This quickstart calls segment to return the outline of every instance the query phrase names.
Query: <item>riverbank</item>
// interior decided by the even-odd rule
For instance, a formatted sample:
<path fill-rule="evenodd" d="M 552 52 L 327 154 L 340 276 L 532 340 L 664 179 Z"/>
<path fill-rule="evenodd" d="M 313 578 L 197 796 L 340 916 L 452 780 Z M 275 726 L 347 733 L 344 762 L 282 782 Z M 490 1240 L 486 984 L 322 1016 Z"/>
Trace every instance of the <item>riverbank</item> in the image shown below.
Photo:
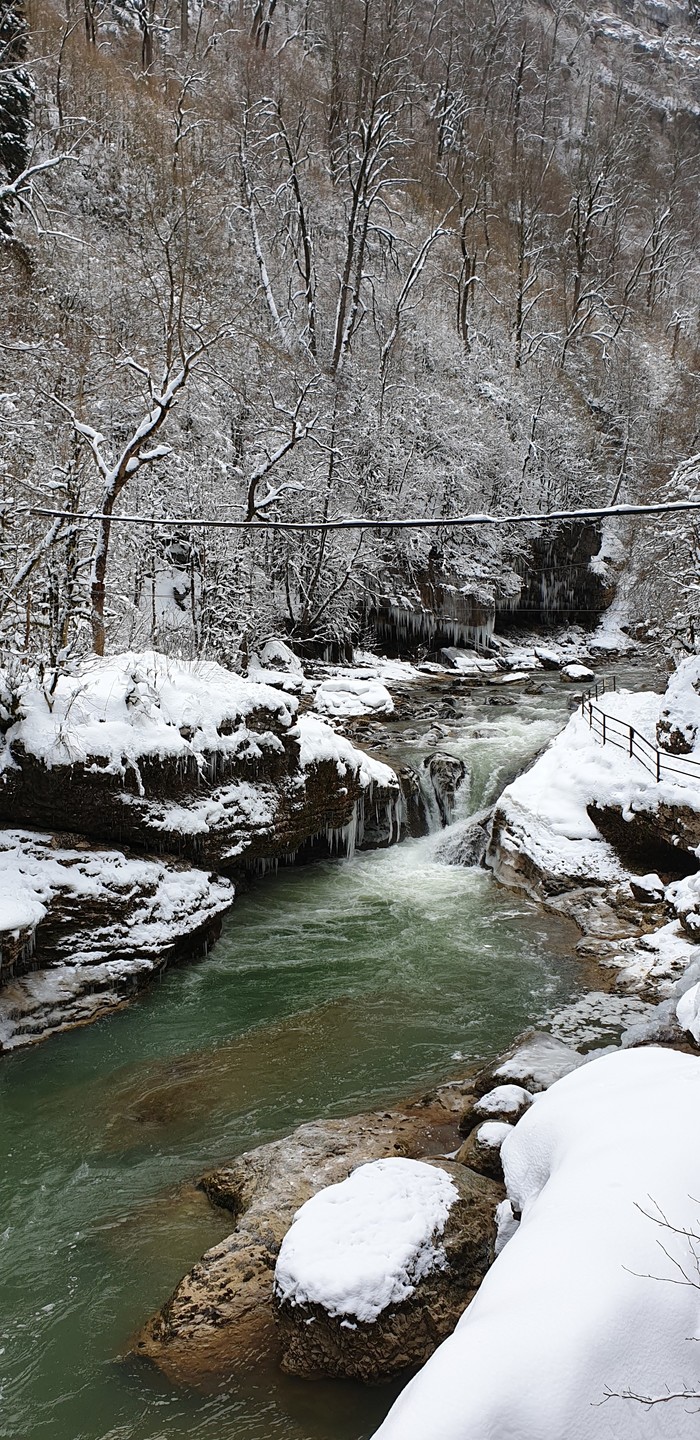
<path fill-rule="evenodd" d="M 471 780 L 460 752 L 461 719 L 475 694 L 492 710 L 512 708 L 516 694 L 542 695 L 565 712 L 573 657 L 589 657 L 579 632 L 570 632 L 548 647 L 504 641 L 496 658 L 449 650 L 440 664 L 417 665 L 365 655 L 354 666 L 302 665 L 281 641 L 269 644 L 243 680 L 210 663 L 187 664 L 149 653 L 93 660 L 46 692 L 44 682 L 27 674 L 13 698 L 0 739 L 0 816 L 7 825 L 0 849 L 0 1050 L 14 1050 L 106 1014 L 141 990 L 173 959 L 196 958 L 207 952 L 240 885 L 280 864 L 386 846 L 452 822 L 459 788 L 461 813 L 470 811 Z M 485 848 L 485 815 L 461 845 L 456 862 L 479 861 Z M 486 790 L 487 802 L 495 798 L 496 783 Z"/>
<path fill-rule="evenodd" d="M 233 1187 L 240 1217 L 232 1235 L 189 1274 L 143 1333 L 136 1348 L 176 1380 L 200 1384 L 250 1363 L 249 1324 L 278 1355 L 280 1337 L 274 1326 L 272 1273 L 280 1244 L 296 1208 L 325 1185 L 337 1183 L 358 1164 L 396 1153 L 456 1159 L 471 1173 L 498 1177 L 497 1148 L 512 1129 L 511 1116 L 495 1107 L 486 1127 L 478 1122 L 479 1097 L 499 1080 L 538 1091 L 601 1051 L 600 1016 L 615 1006 L 606 989 L 584 995 L 566 1017 L 580 1047 L 573 1051 L 550 1040 L 555 1061 L 548 1071 L 522 1051 L 481 1074 L 440 1089 L 438 1102 L 468 1138 L 460 1150 L 447 1146 L 425 1148 L 426 1135 L 411 1129 L 409 1111 L 382 1118 L 361 1116 L 344 1128 L 340 1155 L 332 1131 L 314 1133 L 316 1166 L 308 1165 L 304 1133 L 296 1131 L 282 1151 L 285 1203 L 280 1204 L 276 1148 L 243 1157 L 243 1165 L 266 1174 L 251 1198 L 241 1193 L 240 1179 Z M 622 1048 L 654 1042 L 697 1054 L 676 1014 L 676 1001 L 698 968 L 692 922 L 682 937 L 679 922 L 668 920 L 668 906 L 685 916 L 694 909 L 685 889 L 668 873 L 663 878 L 637 875 L 599 834 L 587 812 L 606 796 L 606 775 L 615 774 L 616 784 L 640 784 L 634 765 L 626 778 L 576 717 L 530 771 L 505 789 L 498 803 L 487 862 L 503 882 L 523 889 L 570 919 L 585 933 L 577 952 L 614 968 L 622 1016 L 626 991 L 640 996 L 639 1017 L 621 1033 Z M 370 1325 L 362 1340 L 364 1373 L 382 1375 L 381 1344 Z M 608 701 L 608 713 L 629 709 L 629 719 L 649 712 L 653 697 L 616 696 Z M 202 1182 L 215 1204 L 232 1191 L 225 1170 Z M 251 1250 L 260 1255 L 260 1211 L 267 1226 L 263 1259 L 251 1265 Z M 441 1337 L 436 1329 L 420 1359 L 425 1360 Z M 692 859 L 669 855 L 682 873 Z M 622 943 L 627 960 L 608 958 Z M 324 1143 L 334 1160 L 329 1173 L 324 1161 Z M 578 813 L 570 792 L 578 785 Z M 270 1226 L 270 1216 L 279 1216 L 281 1224 Z M 356 1336 L 346 1351 L 358 1350 Z M 428 1112 L 436 1097 L 427 1097 Z M 685 805 L 693 799 L 686 789 Z"/>
<path fill-rule="evenodd" d="M 225 1166 L 242 1153 L 290 1134 L 303 1122 L 396 1108 L 396 1096 L 419 1095 L 500 1052 L 532 1021 L 558 1029 L 567 1006 L 594 988 L 595 971 L 573 954 L 574 926 L 494 884 L 484 869 L 443 863 L 452 829 L 392 847 L 285 869 L 240 893 L 223 921 L 221 940 L 200 964 L 167 970 L 127 1006 L 93 1024 L 5 1057 L 0 1067 L 2 1261 L 7 1307 L 2 1326 L 4 1411 L 11 1434 L 72 1440 L 89 1426 L 101 1440 L 119 1426 L 127 1440 L 152 1440 L 161 1427 L 171 1436 L 210 1435 L 218 1440 L 327 1440 L 328 1434 L 350 1440 L 369 1434 L 389 1408 L 396 1386 L 310 1385 L 280 1375 L 271 1360 L 209 1395 L 178 1388 L 144 1365 L 114 1361 L 200 1255 L 232 1231 L 232 1219 L 190 1186 L 190 1177 Z M 463 763 L 470 778 L 461 795 L 467 810 L 489 804 L 567 720 L 570 685 L 538 674 L 533 684 L 552 688 L 528 694 L 527 682 L 511 690 L 467 685 L 458 690 L 459 715 L 440 717 L 433 691 L 419 720 L 381 718 L 421 769 L 435 722 L 445 728 L 439 739 Z"/>

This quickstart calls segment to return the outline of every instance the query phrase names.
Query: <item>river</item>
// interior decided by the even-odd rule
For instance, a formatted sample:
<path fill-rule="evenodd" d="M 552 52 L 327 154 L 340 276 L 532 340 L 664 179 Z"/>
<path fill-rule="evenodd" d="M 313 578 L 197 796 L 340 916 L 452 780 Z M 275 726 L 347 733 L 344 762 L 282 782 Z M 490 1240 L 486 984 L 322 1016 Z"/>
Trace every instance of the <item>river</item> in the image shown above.
<path fill-rule="evenodd" d="M 395 1388 L 297 1382 L 263 1371 L 248 1383 L 207 1396 L 182 1393 L 136 1363 L 120 1360 L 131 1336 L 199 1255 L 231 1228 L 185 1180 L 314 1116 L 352 1113 L 434 1082 L 502 1049 L 526 1025 L 546 1019 L 582 994 L 586 981 L 572 951 L 573 928 L 496 885 L 485 871 L 441 864 L 436 835 L 382 851 L 281 871 L 240 896 L 211 955 L 200 963 L 172 970 L 126 1010 L 0 1062 L 0 1436 L 7 1440 L 277 1440 L 365 1440 L 395 1397 Z M 527 763 L 567 719 L 567 691 L 558 684 L 541 695 L 519 695 L 516 704 L 489 705 L 487 692 L 476 692 L 442 744 L 465 759 L 473 777 L 459 799 L 464 812 L 494 799 L 509 776 Z"/>

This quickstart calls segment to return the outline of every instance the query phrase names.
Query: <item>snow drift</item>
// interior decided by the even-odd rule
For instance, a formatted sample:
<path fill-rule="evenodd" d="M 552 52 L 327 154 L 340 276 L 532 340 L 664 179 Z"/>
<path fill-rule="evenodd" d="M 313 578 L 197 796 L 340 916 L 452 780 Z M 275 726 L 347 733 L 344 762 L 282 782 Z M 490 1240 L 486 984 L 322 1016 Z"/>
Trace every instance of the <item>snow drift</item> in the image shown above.
<path fill-rule="evenodd" d="M 695 1440 L 700 1402 L 668 1398 L 669 1392 L 700 1391 L 697 1340 L 700 1336 L 700 1298 L 693 1244 L 683 1232 L 699 1228 L 700 1154 L 696 1139 L 700 1092 L 700 1060 L 678 1052 L 651 1048 L 613 1052 L 576 1070 L 539 1097 L 502 1146 L 506 1183 L 513 1210 L 523 1217 L 454 1332 L 407 1387 L 376 1434 L 379 1440 L 594 1440 Z M 664 1400 L 650 1409 L 629 1394 Z"/>

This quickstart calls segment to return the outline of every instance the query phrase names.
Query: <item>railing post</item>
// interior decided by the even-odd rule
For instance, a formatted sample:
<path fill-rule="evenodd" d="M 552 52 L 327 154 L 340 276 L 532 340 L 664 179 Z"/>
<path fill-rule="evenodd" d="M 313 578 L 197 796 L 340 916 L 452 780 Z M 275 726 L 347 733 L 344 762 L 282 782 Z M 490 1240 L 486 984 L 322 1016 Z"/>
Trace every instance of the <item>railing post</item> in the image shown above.
<path fill-rule="evenodd" d="M 606 717 L 605 712 L 602 712 L 602 742 L 604 746 L 606 742 Z"/>
<path fill-rule="evenodd" d="M 659 750 L 657 747 L 656 754 L 656 782 L 660 784 L 661 774 L 661 755 Z"/>
<path fill-rule="evenodd" d="M 632 726 L 630 724 L 629 731 L 629 755 L 631 759 L 633 756 L 633 749 L 634 731 Z"/>

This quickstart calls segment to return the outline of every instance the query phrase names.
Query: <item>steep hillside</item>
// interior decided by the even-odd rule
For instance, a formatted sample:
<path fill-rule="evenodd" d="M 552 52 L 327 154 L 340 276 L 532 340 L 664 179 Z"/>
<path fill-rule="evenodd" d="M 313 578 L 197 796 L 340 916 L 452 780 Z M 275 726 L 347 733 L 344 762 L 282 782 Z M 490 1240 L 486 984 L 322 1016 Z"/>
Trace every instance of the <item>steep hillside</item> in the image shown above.
<path fill-rule="evenodd" d="M 415 607 L 429 583 L 470 597 L 488 613 L 538 615 L 531 593 L 538 527 L 461 531 L 271 532 L 270 520 L 310 521 L 348 516 L 448 518 L 466 510 L 508 513 L 656 497 L 680 461 L 697 449 L 700 32 L 695 4 L 654 1 L 603 11 L 587 5 L 441 0 L 304 0 L 156 7 L 153 0 L 87 0 L 80 16 L 49 0 L 32 0 L 28 46 L 6 43 L 0 62 L 0 102 L 17 120 L 20 148 L 0 157 L 0 293 L 4 316 L 0 361 L 3 640 L 10 651 L 54 662 L 82 649 L 163 647 L 239 663 L 261 636 L 282 630 L 307 647 L 369 632 L 395 606 Z M 604 605 L 576 539 L 544 561 L 545 582 L 580 619 Z M 36 90 L 29 135 L 21 129 L 28 63 Z M 240 524 L 239 530 L 169 523 L 190 515 Z M 12 35 L 22 28 L 21 0 L 3 2 Z M 111 514 L 139 516 L 146 524 L 110 524 Z M 103 521 L 62 518 L 94 511 Z"/>

